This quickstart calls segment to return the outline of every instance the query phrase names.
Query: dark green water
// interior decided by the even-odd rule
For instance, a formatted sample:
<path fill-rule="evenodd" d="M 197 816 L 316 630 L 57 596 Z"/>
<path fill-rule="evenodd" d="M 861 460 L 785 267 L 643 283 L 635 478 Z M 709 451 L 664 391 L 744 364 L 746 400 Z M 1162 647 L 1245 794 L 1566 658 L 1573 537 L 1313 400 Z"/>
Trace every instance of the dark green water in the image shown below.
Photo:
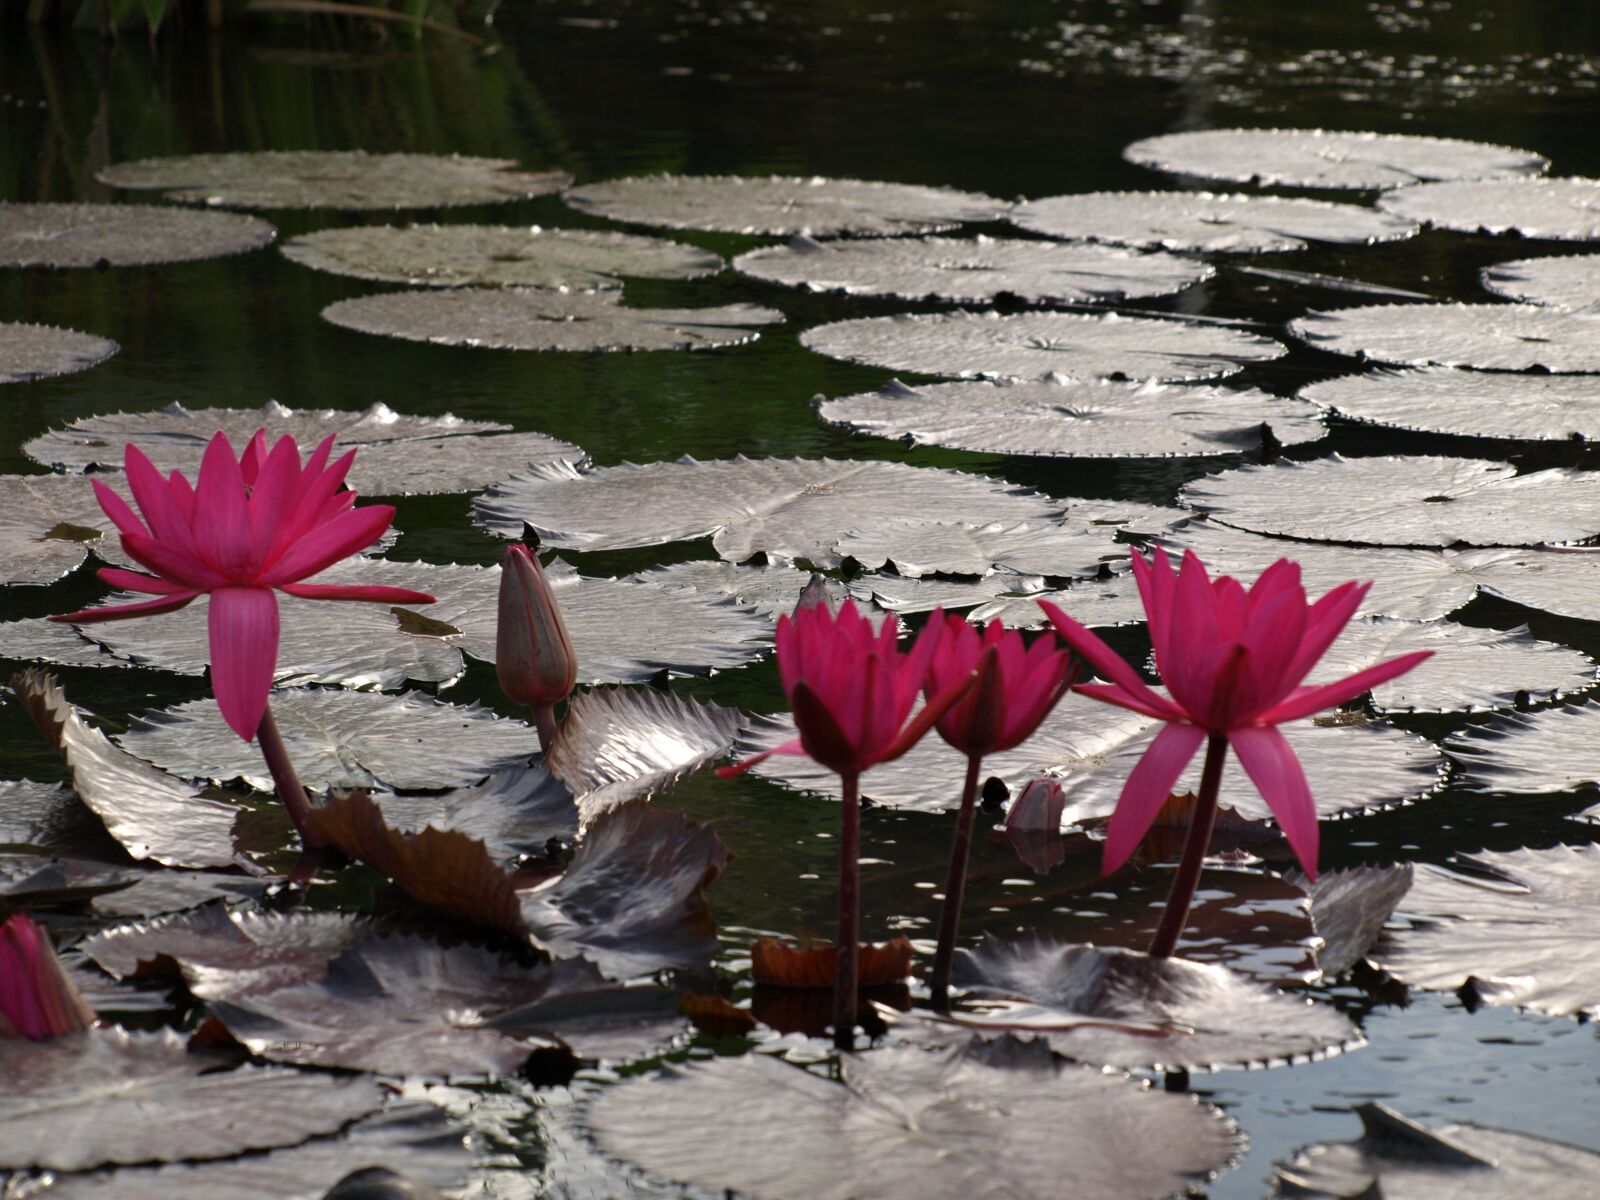
<path fill-rule="evenodd" d="M 1547 154 L 1557 174 L 1600 176 L 1600 8 L 1586 0 L 1484 4 L 1223 3 L 718 4 L 512 3 L 500 14 L 498 54 L 318 22 L 223 33 L 170 28 L 154 48 L 134 35 L 106 54 L 95 39 L 0 26 L 0 200 L 128 200 L 93 181 L 96 167 L 129 158 L 218 150 L 355 148 L 498 155 L 592 179 L 650 171 L 819 174 L 950 185 L 1003 197 L 1176 184 L 1119 159 L 1126 142 L 1162 132 L 1239 124 L 1413 132 L 1507 143 Z M 321 306 L 376 287 L 295 267 L 271 251 L 218 262 L 124 271 L 0 273 L 0 319 L 56 323 L 115 338 L 123 351 L 101 368 L 3 390 L 0 472 L 37 471 L 17 450 L 25 439 L 87 413 L 186 405 L 368 406 L 502 420 L 577 442 L 600 464 L 734 453 L 890 458 L 984 472 L 1054 493 L 1170 501 L 1181 484 L 1233 461 L 1082 462 L 911 450 L 818 423 L 808 400 L 875 388 L 889 373 L 832 362 L 798 348 L 797 333 L 827 320 L 904 310 L 907 305 L 807 296 L 725 275 L 698 283 L 629 285 L 630 303 L 712 304 L 748 299 L 783 309 L 789 321 L 747 348 L 696 354 L 542 355 L 448 349 L 363 336 L 319 321 Z M 1600 1147 L 1600 1041 L 1589 1027 L 1494 1009 L 1468 1014 L 1454 998 L 1415 994 L 1409 1008 L 1378 1007 L 1351 989 L 1324 992 L 1362 1020 L 1371 1045 L 1353 1055 L 1291 1069 L 1199 1077 L 1196 1090 L 1225 1105 L 1253 1139 L 1247 1159 L 1210 1190 L 1214 1197 L 1259 1196 L 1269 1163 L 1302 1142 L 1355 1135 L 1348 1106 L 1376 1096 L 1427 1120 L 1472 1119 Z M 766 931 L 827 933 L 835 808 L 759 781 L 694 778 L 665 799 L 715 823 L 739 858 L 712 894 L 725 925 Z M 1587 841 L 1587 827 L 1563 819 L 1594 800 L 1485 798 L 1449 791 L 1410 809 L 1325 828 L 1325 866 Z M 1529 252 L 1526 244 L 1437 233 L 1378 249 L 1323 248 L 1259 261 L 1475 301 L 1479 267 Z M 925 932 L 950 830 L 948 819 L 877 811 L 866 822 L 868 932 Z M 978 846 L 968 932 L 1046 928 L 1093 887 L 1088 849 L 1033 888 L 1004 883 L 1026 873 L 1002 846 Z M 1217 278 L 1159 307 L 1281 324 L 1311 307 L 1353 302 L 1347 297 L 1236 273 L 1222 259 Z M 1533 466 L 1600 463 L 1582 449 L 1472 442 L 1335 424 L 1327 439 L 1294 454 L 1474 453 Z M 488 562 L 502 545 L 472 526 L 466 496 L 401 501 L 399 558 Z M 66 671 L 68 694 L 111 718 L 201 694 L 198 684 L 150 672 Z M 1455 619 L 1504 628 L 1527 622 L 1537 635 L 1600 655 L 1598 629 L 1479 598 Z M 783 699 L 770 663 L 673 686 L 726 704 L 775 711 Z M 99 597 L 100 586 L 83 570 L 48 589 L 8 588 L 0 597 L 5 619 L 63 611 Z M 1298 348 L 1236 380 L 1284 395 L 1349 363 Z M 578 226 L 598 224 L 549 199 L 408 218 Z M 13 707 L 0 710 L 6 776 L 52 777 L 57 765 Z M 611 573 L 711 552 L 703 545 L 575 558 L 585 573 Z M 352 220 L 337 213 L 272 213 L 283 236 Z M 497 703 L 492 672 L 477 665 L 448 697 Z M 677 234 L 728 256 L 755 239 Z M 1466 721 L 1434 718 L 1400 722 L 1435 737 Z"/>

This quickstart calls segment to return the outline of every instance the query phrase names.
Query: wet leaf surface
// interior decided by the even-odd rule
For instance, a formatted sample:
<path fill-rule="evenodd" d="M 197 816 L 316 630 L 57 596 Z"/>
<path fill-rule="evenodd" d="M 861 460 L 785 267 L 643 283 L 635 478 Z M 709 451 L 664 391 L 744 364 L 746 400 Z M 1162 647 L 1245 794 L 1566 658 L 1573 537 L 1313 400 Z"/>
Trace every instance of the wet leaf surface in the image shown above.
<path fill-rule="evenodd" d="M 1480 275 L 1486 290 L 1511 300 L 1572 310 L 1591 308 L 1600 304 L 1600 255 L 1558 255 L 1505 262 L 1484 268 Z"/>
<path fill-rule="evenodd" d="M 0 657 L 20 662 L 32 662 L 93 668 L 104 667 L 127 667 L 128 662 L 109 653 L 99 644 L 83 636 L 73 627 L 39 617 L 0 623 Z"/>
<path fill-rule="evenodd" d="M 69 374 L 96 366 L 116 354 L 120 348 L 116 342 L 90 334 L 41 324 L 0 322 L 0 385 Z"/>
<path fill-rule="evenodd" d="M 1553 240 L 1590 240 L 1600 237 L 1600 220 L 1595 211 L 1600 199 L 1600 181 L 1573 177 L 1440 183 L 1401 188 L 1379 198 L 1379 205 L 1386 211 L 1439 228 Z"/>
<path fill-rule="evenodd" d="M 62 784 L 38 782 L 25 779 L 0 781 L 0 845 L 23 846 L 46 851 L 67 850 L 104 837 L 104 827 L 71 789 Z"/>
<path fill-rule="evenodd" d="M 1300 392 L 1299 397 L 1355 420 L 1383 426 L 1461 436 L 1533 440 L 1600 439 L 1600 407 L 1594 404 L 1594 381 L 1584 376 L 1495 374 L 1440 367 L 1398 371 L 1387 370 L 1340 377 L 1311 385 Z"/>
<path fill-rule="evenodd" d="M 47 584 L 69 573 L 85 560 L 88 546 L 98 543 L 110 528 L 86 480 L 55 475 L 0 476 L 0 565 L 0 583 Z"/>
<path fill-rule="evenodd" d="M 192 261 L 234 255 L 267 246 L 276 238 L 276 231 L 269 223 L 250 216 L 150 205 L 52 204 L 0 204 L 0 267 L 94 268 Z"/>
<path fill-rule="evenodd" d="M 1135 580 L 1128 574 L 1106 580 L 1087 580 L 1075 583 L 1067 589 L 999 597 L 984 602 L 969 612 L 968 619 L 977 624 L 997 619 L 1009 627 L 1028 629 L 1045 628 L 1050 623 L 1038 601 L 1047 600 L 1058 606 L 1080 623 L 1092 628 L 1104 628 L 1143 623 L 1146 619 L 1145 608 Z"/>
<path fill-rule="evenodd" d="M 1316 950 L 1316 960 L 1324 980 L 1340 976 L 1363 960 L 1412 886 L 1415 871 L 1411 864 L 1382 867 L 1365 866 L 1322 873 L 1314 885 L 1298 875 L 1295 881 L 1309 893 L 1311 921 L 1323 944 Z"/>
<path fill-rule="evenodd" d="M 1093 577 L 1104 563 L 1125 558 L 1114 540 L 1116 529 L 1035 523 L 973 525 L 923 520 L 879 524 L 843 535 L 834 545 L 835 552 L 873 570 L 891 563 L 898 574 L 912 579 L 931 574 L 984 575 L 999 567 L 1019 573 L 1061 577 Z"/>
<path fill-rule="evenodd" d="M 1600 744 L 1595 741 L 1596 731 L 1600 731 L 1600 702 L 1589 700 L 1531 713 L 1506 714 L 1486 724 L 1470 727 L 1451 735 L 1444 743 L 1445 751 L 1464 769 L 1463 786 L 1478 792 L 1541 793 L 1567 792 L 1600 781 Z"/>
<path fill-rule="evenodd" d="M 1051 374 L 1074 379 L 1111 378 L 1164 381 L 1203 380 L 1234 374 L 1248 363 L 1274 359 L 1286 352 L 1280 342 L 1228 327 L 1108 314 L 1099 316 L 1058 313 L 997 314 L 959 311 L 952 313 L 862 318 L 818 326 L 801 335 L 802 346 L 829 357 L 923 375 L 1041 379 Z"/>
<path fill-rule="evenodd" d="M 1254 391 L 1049 379 L 1032 382 L 975 381 L 907 387 L 894 381 L 878 391 L 824 401 L 817 408 L 821 418 L 871 435 L 982 452 L 1035 456 L 1111 458 L 1237 454 L 1260 450 L 1266 425 L 1280 444 L 1293 446 L 1325 436 L 1319 415 L 1303 404 Z"/>
<path fill-rule="evenodd" d="M 1166 192 L 1096 192 L 1047 197 L 1018 205 L 1009 220 L 1025 229 L 1047 236 L 1189 252 L 1259 252 L 1300 250 L 1312 242 L 1362 244 L 1405 239 L 1418 232 L 1415 222 L 1354 205 L 1275 197 L 1174 191 Z"/>
<path fill-rule="evenodd" d="M 36 854 L 0 854 L 0 895 L 16 903 L 34 907 L 47 907 L 60 904 L 76 904 L 125 888 L 138 878 L 137 870 L 127 866 L 67 857 L 44 858 Z"/>
<path fill-rule="evenodd" d="M 1504 371 L 1545 371 L 1555 373 L 1600 373 L 1600 313 L 1572 313 L 1528 304 L 1434 304 L 1374 305 L 1312 313 L 1289 323 L 1288 332 L 1318 349 L 1382 363 L 1406 366 L 1447 366 Z"/>
<path fill-rule="evenodd" d="M 822 586 L 836 608 L 849 593 L 844 584 L 831 578 L 818 576 L 788 565 L 739 565 L 719 560 L 693 560 L 650 569 L 627 577 L 668 589 L 728 598 L 755 609 L 773 623 L 780 616 L 794 611 L 801 595 L 813 578 L 823 579 Z"/>
<path fill-rule="evenodd" d="M 578 832 L 579 809 L 566 785 L 540 765 L 522 764 L 499 771 L 481 783 L 439 794 L 403 795 L 379 792 L 370 796 L 388 828 L 405 833 L 420 833 L 429 827 L 470 838 L 482 844 L 492 862 L 500 867 L 527 858 L 543 857 L 551 840 L 570 841 Z"/>
<path fill-rule="evenodd" d="M 273 875 L 249 875 L 216 871 L 208 872 L 162 869 L 144 871 L 128 886 L 95 898 L 89 907 L 98 915 L 116 918 L 147 918 L 189 910 L 216 900 L 233 901 L 262 899 L 271 887 L 282 882 L 281 877 Z"/>

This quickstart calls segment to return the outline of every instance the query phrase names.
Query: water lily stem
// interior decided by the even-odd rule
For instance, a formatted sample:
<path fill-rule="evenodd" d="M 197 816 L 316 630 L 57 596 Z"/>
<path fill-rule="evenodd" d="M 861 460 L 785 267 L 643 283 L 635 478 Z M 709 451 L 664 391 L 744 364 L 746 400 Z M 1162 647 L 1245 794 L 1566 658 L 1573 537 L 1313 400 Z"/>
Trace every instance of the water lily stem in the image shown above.
<path fill-rule="evenodd" d="M 257 741 L 275 784 L 277 792 L 304 845 L 307 849 L 319 848 L 323 843 L 310 830 L 308 824 L 310 806 L 307 794 L 297 775 L 269 705 L 265 708 L 257 733 Z"/>
<path fill-rule="evenodd" d="M 958 934 L 975 819 L 978 780 L 982 755 L 968 755 L 967 768 L 945 886 L 939 935 L 931 984 L 931 999 L 934 1009 L 939 1012 L 949 1011 L 948 992 L 956 938 Z"/>
<path fill-rule="evenodd" d="M 560 727 L 555 717 L 554 704 L 550 703 L 532 705 L 532 710 L 542 752 L 547 757 L 552 750 Z"/>
<path fill-rule="evenodd" d="M 1151 958 L 1166 958 L 1173 954 L 1187 921 L 1211 839 L 1216 815 L 1221 776 L 1229 742 L 1224 734 L 1212 733 L 1208 740 L 1200 790 L 1178 871 L 1173 881 L 1163 916 L 1148 951 Z"/>
<path fill-rule="evenodd" d="M 837 962 L 833 1014 L 834 1044 L 838 1050 L 853 1050 L 858 988 L 859 944 L 859 775 L 846 774 L 841 776 L 843 788 L 843 815 L 839 849 L 839 916 L 836 942 Z"/>

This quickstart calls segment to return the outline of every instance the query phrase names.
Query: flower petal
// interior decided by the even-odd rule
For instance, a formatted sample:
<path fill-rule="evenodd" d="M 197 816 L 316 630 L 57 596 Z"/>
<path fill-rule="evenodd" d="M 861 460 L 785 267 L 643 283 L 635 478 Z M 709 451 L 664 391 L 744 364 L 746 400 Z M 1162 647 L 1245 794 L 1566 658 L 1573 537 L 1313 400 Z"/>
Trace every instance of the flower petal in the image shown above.
<path fill-rule="evenodd" d="M 1300 689 L 1259 718 L 1260 723 L 1274 725 L 1308 716 L 1327 708 L 1336 706 L 1410 670 L 1433 654 L 1431 650 L 1410 653 L 1365 669 L 1343 679 L 1328 684 Z"/>
<path fill-rule="evenodd" d="M 1040 599 L 1039 604 L 1063 639 L 1102 676 L 1109 680 L 1131 698 L 1141 701 L 1153 715 L 1160 715 L 1169 719 L 1179 719 L 1185 715 L 1177 706 L 1157 694 L 1140 679 L 1136 671 L 1099 638 L 1051 602 Z"/>
<path fill-rule="evenodd" d="M 99 569 L 96 573 L 101 580 L 111 586 L 126 590 L 158 595 L 197 594 L 197 589 L 162 578 L 119 568 L 108 567 Z"/>
<path fill-rule="evenodd" d="M 716 768 L 716 774 L 721 778 L 729 778 L 739 775 L 774 755 L 797 756 L 807 756 L 800 740 L 796 738 L 760 753 L 738 763 Z"/>
<path fill-rule="evenodd" d="M 125 474 L 131 491 L 149 527 L 150 533 L 157 539 L 171 544 L 191 554 L 195 553 L 195 542 L 187 519 L 173 498 L 166 480 L 145 454 L 131 443 L 126 446 L 124 461 Z"/>
<path fill-rule="evenodd" d="M 253 741 L 265 711 L 273 679 L 279 643 L 279 612 L 272 590 L 261 587 L 225 587 L 211 592 L 209 619 L 212 687 L 225 722 L 246 741 Z"/>
<path fill-rule="evenodd" d="M 397 587 L 378 585 L 342 585 L 286 584 L 279 587 L 287 594 L 307 599 L 324 600 L 386 602 L 396 604 L 430 604 L 436 602 L 436 597 L 423 592 Z"/>
<path fill-rule="evenodd" d="M 62 623 L 87 624 L 145 616 L 155 615 L 183 608 L 201 593 L 196 589 L 171 595 L 123 605 L 81 610 L 72 613 L 49 616 L 50 621 Z"/>
<path fill-rule="evenodd" d="M 395 509 L 388 505 L 370 505 L 347 513 L 305 535 L 291 546 L 259 576 L 260 582 L 276 586 L 304 579 L 365 548 L 379 539 L 393 520 Z"/>
<path fill-rule="evenodd" d="M 219 431 L 211 440 L 203 457 L 196 489 L 196 548 L 201 557 L 211 565 L 229 576 L 245 572 L 252 565 L 252 545 L 244 482 L 237 459 L 225 434 Z"/>
<path fill-rule="evenodd" d="M 144 536 L 149 536 L 149 530 L 120 495 L 100 480 L 92 480 L 92 486 L 101 508 L 123 534 L 134 533 Z"/>
<path fill-rule="evenodd" d="M 1202 728 L 1186 723 L 1168 723 L 1156 736 L 1130 774 L 1119 797 L 1108 828 L 1101 874 L 1108 874 L 1123 865 L 1141 841 L 1162 805 L 1166 802 L 1177 779 L 1208 735 Z"/>
<path fill-rule="evenodd" d="M 1319 832 L 1316 808 L 1302 765 L 1279 729 L 1272 727 L 1254 727 L 1229 731 L 1228 738 L 1244 769 L 1277 819 L 1307 876 L 1315 881 L 1319 844 Z"/>

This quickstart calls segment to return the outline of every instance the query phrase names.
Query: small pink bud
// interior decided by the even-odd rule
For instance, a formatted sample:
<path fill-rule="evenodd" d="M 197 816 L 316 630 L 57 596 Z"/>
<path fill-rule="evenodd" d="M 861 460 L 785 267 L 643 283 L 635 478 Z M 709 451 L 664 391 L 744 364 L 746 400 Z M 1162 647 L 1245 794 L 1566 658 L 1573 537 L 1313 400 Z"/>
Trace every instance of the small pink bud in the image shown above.
<path fill-rule="evenodd" d="M 1008 809 L 1005 824 L 1006 834 L 1019 858 L 1038 874 L 1045 874 L 1065 860 L 1065 848 L 1059 832 L 1066 801 L 1065 794 L 1058 782 L 1048 778 L 1038 778 L 1029 783 Z"/>
<path fill-rule="evenodd" d="M 502 690 L 511 701 L 538 708 L 555 704 L 571 693 L 577 678 L 577 661 L 554 595 L 535 555 L 525 546 L 517 543 L 506 550 L 500 586 L 496 645 L 497 675 Z"/>
<path fill-rule="evenodd" d="M 17 1037 L 39 1040 L 88 1029 L 97 1019 L 63 969 L 46 934 L 26 914 L 14 913 L 0 927 L 0 1038 Z"/>

